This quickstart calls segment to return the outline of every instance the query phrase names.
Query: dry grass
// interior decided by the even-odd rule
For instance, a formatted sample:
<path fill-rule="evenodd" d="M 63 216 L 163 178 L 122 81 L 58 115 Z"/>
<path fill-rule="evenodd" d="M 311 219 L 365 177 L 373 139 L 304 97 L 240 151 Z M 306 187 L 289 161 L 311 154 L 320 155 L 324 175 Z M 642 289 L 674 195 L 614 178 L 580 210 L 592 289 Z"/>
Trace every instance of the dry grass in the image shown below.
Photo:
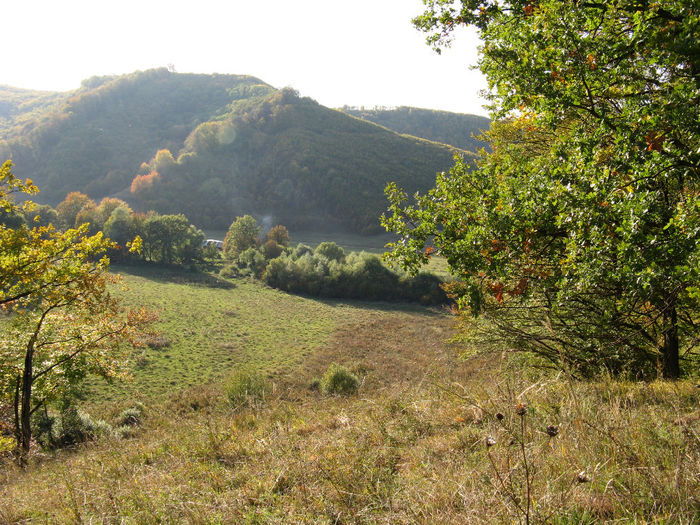
<path fill-rule="evenodd" d="M 531 523 L 696 523 L 700 517 L 700 425 L 698 414 L 700 391 L 692 381 L 627 383 L 605 380 L 585 384 L 545 374 L 535 380 L 520 373 L 509 356 L 490 356 L 459 363 L 443 340 L 450 327 L 450 318 L 413 312 L 381 312 L 338 328 L 327 345 L 307 358 L 296 378 L 287 376 L 277 383 L 273 396 L 258 410 L 231 411 L 218 387 L 195 388 L 172 396 L 169 402 L 150 409 L 142 433 L 129 440 L 100 442 L 51 457 L 39 458 L 23 473 L 8 465 L 0 480 L 0 522 L 114 523 L 498 523 L 525 522 L 525 510 Z M 359 395 L 350 398 L 324 397 L 307 389 L 307 380 L 318 375 L 331 360 L 354 366 L 364 379 Z M 547 426 L 557 426 L 555 437 L 547 434 Z"/>

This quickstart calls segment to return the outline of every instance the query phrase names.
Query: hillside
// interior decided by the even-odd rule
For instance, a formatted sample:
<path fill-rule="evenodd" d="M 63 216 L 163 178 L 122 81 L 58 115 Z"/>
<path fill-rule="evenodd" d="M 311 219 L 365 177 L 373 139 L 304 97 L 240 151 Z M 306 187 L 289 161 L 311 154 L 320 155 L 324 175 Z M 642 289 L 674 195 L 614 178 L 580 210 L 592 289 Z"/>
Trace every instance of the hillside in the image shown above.
<path fill-rule="evenodd" d="M 195 282 L 193 274 L 142 271 L 124 276 L 131 289 L 124 298 L 161 310 L 161 339 L 135 357 L 133 382 L 104 386 L 81 405 L 94 418 L 109 421 L 118 432 L 105 432 L 96 441 L 65 450 L 37 452 L 25 470 L 5 459 L 0 465 L 0 523 L 238 523 L 245 524 L 330 523 L 474 524 L 512 523 L 697 523 L 700 456 L 698 390 L 693 379 L 632 383 L 608 378 L 585 382 L 536 367 L 510 351 L 498 351 L 466 360 L 457 359 L 455 346 L 447 342 L 453 332 L 454 318 L 445 312 L 417 307 L 314 300 L 285 294 L 242 279 L 225 288 L 211 279 Z M 266 372 L 267 396 L 250 404 L 231 404 L 226 391 L 236 383 L 235 371 L 245 366 Z M 327 395 L 310 388 L 333 361 L 349 367 L 362 381 L 357 393 L 349 396 Z M 119 427 L 123 409 L 139 410 L 137 424 Z"/>
<path fill-rule="evenodd" d="M 240 101 L 223 120 L 201 124 L 191 133 L 179 155 L 162 152 L 151 161 L 141 180 L 135 180 L 127 199 L 131 198 L 142 209 L 151 208 L 166 212 L 184 211 L 196 223 L 225 227 L 233 216 L 247 213 L 273 216 L 273 220 L 298 228 L 332 228 L 356 231 L 371 231 L 378 228 L 377 218 L 387 206 L 383 191 L 387 182 L 395 180 L 411 191 L 425 191 L 433 184 L 436 171 L 447 169 L 452 163 L 454 150 L 446 146 L 411 137 L 402 136 L 381 127 L 324 107 L 309 98 L 300 98 L 293 90 L 285 89 L 266 96 Z"/>
<path fill-rule="evenodd" d="M 25 133 L 29 130 L 26 126 L 30 127 L 40 121 L 49 111 L 58 107 L 62 101 L 68 97 L 68 93 L 51 92 L 30 90 L 0 85 L 0 138 Z"/>
<path fill-rule="evenodd" d="M 81 191 L 96 199 L 117 194 L 142 212 L 151 209 L 164 213 L 184 213 L 200 227 L 227 228 L 234 216 L 249 213 L 259 216 L 268 215 L 291 226 L 309 228 L 320 226 L 359 232 L 378 230 L 377 218 L 386 207 L 383 189 L 388 181 L 395 181 L 410 192 L 430 188 L 437 172 L 451 167 L 455 148 L 401 134 L 323 106 L 288 89 L 277 90 L 255 78 L 246 76 L 177 74 L 161 69 L 117 77 L 94 77 L 72 94 L 26 95 L 24 105 L 35 105 L 34 120 L 11 118 L 0 137 L 0 157 L 13 159 L 17 176 L 32 178 L 42 190 L 37 201 L 55 205 L 70 191 Z M 18 114 L 21 103 L 11 103 L 6 113 Z"/>
<path fill-rule="evenodd" d="M 162 68 L 118 77 L 94 77 L 84 82 L 80 89 L 68 95 L 57 107 L 45 109 L 40 119 L 24 125 L 22 129 L 12 128 L 0 136 L 0 157 L 13 159 L 17 176 L 31 177 L 42 189 L 38 201 L 56 204 L 70 191 L 82 191 L 97 199 L 127 188 L 142 161 L 150 159 L 159 148 L 179 149 L 190 131 L 200 123 L 227 111 L 227 105 L 236 99 L 248 96 L 252 93 L 271 92 L 273 88 L 250 76 L 174 74 Z"/>
<path fill-rule="evenodd" d="M 487 130 L 491 121 L 487 118 L 475 115 L 409 107 L 401 107 L 390 109 L 360 109 L 346 106 L 341 109 L 346 113 L 373 122 L 402 134 L 407 134 L 433 141 L 451 145 L 458 148 L 474 152 L 486 146 L 483 142 L 477 140 L 473 137 L 480 135 L 482 130 Z"/>

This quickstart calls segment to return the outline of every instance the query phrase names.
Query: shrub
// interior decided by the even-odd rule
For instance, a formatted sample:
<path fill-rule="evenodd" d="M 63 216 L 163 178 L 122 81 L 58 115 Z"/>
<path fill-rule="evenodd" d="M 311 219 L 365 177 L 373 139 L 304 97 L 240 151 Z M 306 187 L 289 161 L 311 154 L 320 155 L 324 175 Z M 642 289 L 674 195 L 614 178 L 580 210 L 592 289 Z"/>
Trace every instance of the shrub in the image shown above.
<path fill-rule="evenodd" d="M 260 277 L 264 271 L 266 266 L 266 261 L 264 256 L 260 251 L 255 248 L 248 248 L 241 253 L 238 258 L 238 266 L 246 272 L 255 276 L 256 277 Z"/>
<path fill-rule="evenodd" d="M 62 410 L 59 415 L 52 416 L 45 413 L 38 413 L 33 422 L 35 429 L 35 437 L 42 447 L 49 449 L 61 448 L 92 440 L 102 436 L 109 436 L 113 434 L 113 427 L 103 420 L 94 419 L 88 414 L 72 406 L 68 406 Z"/>
<path fill-rule="evenodd" d="M 142 414 L 141 410 L 137 407 L 132 407 L 126 409 L 120 413 L 118 420 L 118 426 L 140 426 L 142 421 Z"/>
<path fill-rule="evenodd" d="M 349 395 L 356 393 L 359 387 L 359 380 L 349 369 L 336 363 L 332 363 L 325 373 L 321 381 L 321 391 L 326 394 Z"/>
<path fill-rule="evenodd" d="M 273 259 L 278 257 L 283 253 L 284 247 L 276 242 L 274 239 L 268 239 L 263 246 L 263 252 L 266 259 Z"/>
<path fill-rule="evenodd" d="M 239 408 L 246 404 L 252 407 L 262 403 L 269 388 L 267 380 L 262 372 L 255 370 L 242 369 L 236 372 L 230 379 L 227 386 L 226 393 L 230 404 L 235 408 Z"/>
<path fill-rule="evenodd" d="M 338 246 L 336 243 L 327 241 L 319 244 L 314 253 L 318 255 L 322 255 L 331 260 L 342 262 L 345 258 L 345 253 L 342 247 Z"/>
<path fill-rule="evenodd" d="M 308 253 L 309 254 L 313 254 L 313 249 L 309 246 L 305 244 L 299 242 L 293 252 L 293 256 L 295 259 L 300 257 Z"/>
<path fill-rule="evenodd" d="M 240 270 L 236 264 L 227 264 L 220 270 L 219 275 L 224 278 L 235 278 L 240 276 Z"/>

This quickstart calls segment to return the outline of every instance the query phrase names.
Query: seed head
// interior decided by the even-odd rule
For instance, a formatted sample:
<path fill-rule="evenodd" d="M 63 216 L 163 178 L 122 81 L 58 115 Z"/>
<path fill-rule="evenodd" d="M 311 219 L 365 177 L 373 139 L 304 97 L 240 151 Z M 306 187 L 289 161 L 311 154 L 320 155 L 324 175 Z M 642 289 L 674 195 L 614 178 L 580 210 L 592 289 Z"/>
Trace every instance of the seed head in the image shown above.
<path fill-rule="evenodd" d="M 498 421 L 502 421 L 504 419 L 504 415 L 501 413 L 499 412 L 495 414 L 495 416 Z"/>
<path fill-rule="evenodd" d="M 554 437 L 559 434 L 559 430 L 558 426 L 552 425 L 551 425 L 546 428 L 546 432 L 550 437 Z"/>
<path fill-rule="evenodd" d="M 496 441 L 493 437 L 489 436 L 485 439 L 485 441 L 486 447 L 489 448 L 492 446 L 496 445 Z"/>

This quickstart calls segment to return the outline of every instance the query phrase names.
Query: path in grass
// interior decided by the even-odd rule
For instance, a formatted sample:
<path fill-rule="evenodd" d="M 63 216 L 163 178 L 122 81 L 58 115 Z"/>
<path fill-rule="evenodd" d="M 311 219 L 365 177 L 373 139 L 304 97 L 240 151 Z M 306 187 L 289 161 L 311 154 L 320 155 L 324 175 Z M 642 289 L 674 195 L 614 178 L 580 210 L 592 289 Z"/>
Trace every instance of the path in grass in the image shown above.
<path fill-rule="evenodd" d="M 127 396 L 146 399 L 166 395 L 189 386 L 219 382 L 239 366 L 250 366 L 267 371 L 272 376 L 288 375 L 319 349 L 325 347 L 339 328 L 365 323 L 369 320 L 406 314 L 435 316 L 427 309 L 406 305 L 350 303 L 338 301 L 322 301 L 286 294 L 249 280 L 239 280 L 229 287 L 222 287 L 225 282 L 184 272 L 176 272 L 154 268 L 117 268 L 129 289 L 123 295 L 125 303 L 133 306 L 144 305 L 159 312 L 160 319 L 157 328 L 165 345 L 160 348 L 148 348 L 135 357 L 133 379 L 129 383 L 107 386 L 100 383 L 94 386 L 104 401 L 115 400 Z"/>

